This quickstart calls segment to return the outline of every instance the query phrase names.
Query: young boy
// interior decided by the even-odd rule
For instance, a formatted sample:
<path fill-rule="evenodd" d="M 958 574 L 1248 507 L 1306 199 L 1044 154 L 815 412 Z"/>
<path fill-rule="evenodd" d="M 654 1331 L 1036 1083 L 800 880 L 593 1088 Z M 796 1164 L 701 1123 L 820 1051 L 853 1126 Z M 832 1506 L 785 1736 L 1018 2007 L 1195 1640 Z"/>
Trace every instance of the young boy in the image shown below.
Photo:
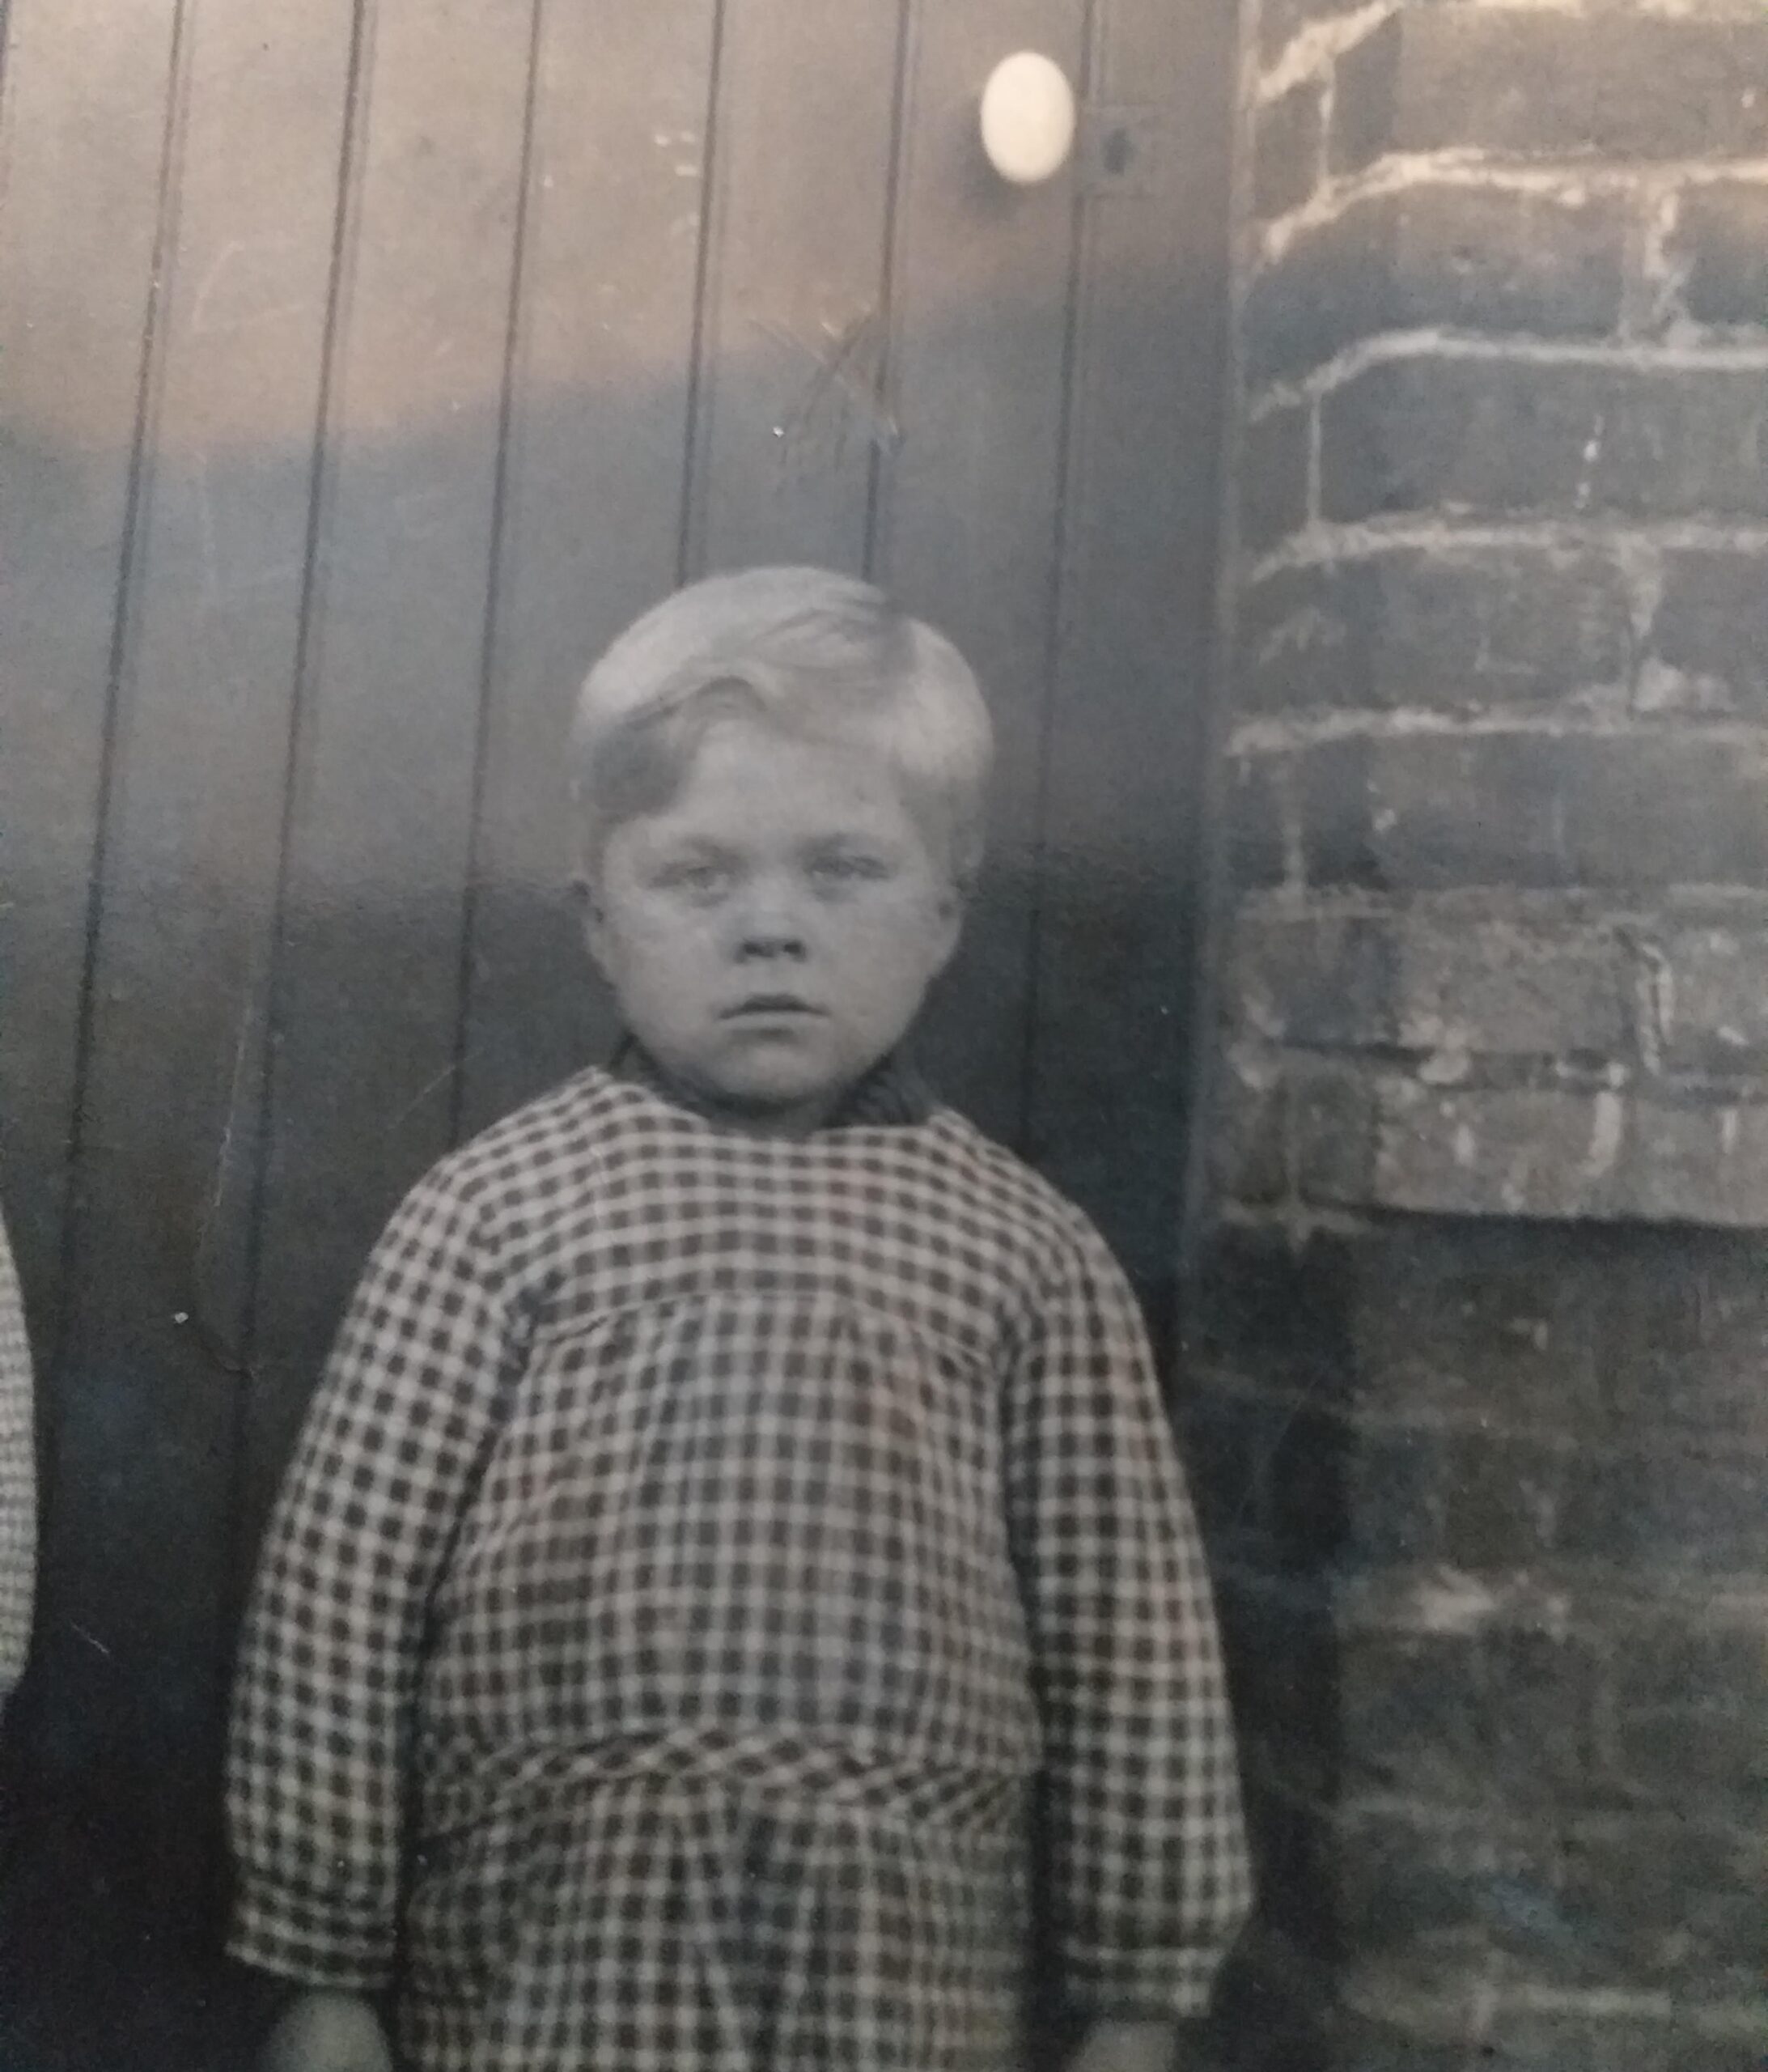
<path fill-rule="evenodd" d="M 406 1199 L 371 1257 L 302 1438 L 262 1559 L 235 1696 L 231 1810 L 240 1876 L 235 1954 L 299 1985 L 266 2054 L 277 2072 L 379 2072 L 384 2011 L 414 2072 L 1006 2072 L 1014 2062 L 1033 1875 L 1089 2072 L 1154 2072 L 1206 1993 L 1247 1901 L 1236 1761 L 1202 1558 L 1132 1296 L 1082 1214 L 918 1086 L 897 1055 L 929 983 L 952 953 L 979 854 L 989 723 L 970 673 L 951 645 L 865 586 L 814 570 L 764 570 L 697 584 L 641 618 L 589 676 L 573 741 L 588 940 L 630 1034 L 613 1068 L 588 1070 L 446 1158 Z"/>

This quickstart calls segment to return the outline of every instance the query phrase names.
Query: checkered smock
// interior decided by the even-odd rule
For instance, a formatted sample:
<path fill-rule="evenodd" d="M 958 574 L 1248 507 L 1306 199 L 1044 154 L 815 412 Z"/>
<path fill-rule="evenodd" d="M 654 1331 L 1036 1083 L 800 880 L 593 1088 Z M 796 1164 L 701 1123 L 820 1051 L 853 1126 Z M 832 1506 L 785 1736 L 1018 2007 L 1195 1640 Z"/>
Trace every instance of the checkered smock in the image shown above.
<path fill-rule="evenodd" d="M 30 1638 L 36 1565 L 36 1533 L 32 1380 L 31 1358 L 19 1289 L 3 1225 L 0 1225 L 0 1704 L 9 1695 L 23 1669 Z"/>
<path fill-rule="evenodd" d="M 230 1778 L 239 1957 L 296 1981 L 395 1993 L 402 2049 L 418 2072 L 999 2072 L 1011 2063 L 1025 1921 L 1028 1809 L 1041 1792 L 1052 1913 L 1072 1993 L 1104 2010 L 1198 2009 L 1248 1898 L 1235 1755 L 1203 1562 L 1132 1296 L 1092 1226 L 1016 1160 L 885 1074 L 832 1127 L 795 1142 L 733 1132 L 636 1082 L 591 1070 L 448 1157 L 408 1197 L 374 1252 L 299 1446 L 263 1554 L 236 1689 Z"/>

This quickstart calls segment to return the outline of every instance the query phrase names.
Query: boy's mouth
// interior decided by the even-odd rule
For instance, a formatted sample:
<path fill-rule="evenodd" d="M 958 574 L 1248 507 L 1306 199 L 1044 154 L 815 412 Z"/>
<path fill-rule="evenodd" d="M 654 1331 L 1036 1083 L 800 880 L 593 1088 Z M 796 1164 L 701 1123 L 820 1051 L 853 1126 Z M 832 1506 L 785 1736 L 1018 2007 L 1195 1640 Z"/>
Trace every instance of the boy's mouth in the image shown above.
<path fill-rule="evenodd" d="M 723 1011 L 722 1019 L 731 1020 L 753 1017 L 789 1015 L 820 1017 L 825 1012 L 797 996 L 784 994 L 762 994 L 749 997 Z"/>

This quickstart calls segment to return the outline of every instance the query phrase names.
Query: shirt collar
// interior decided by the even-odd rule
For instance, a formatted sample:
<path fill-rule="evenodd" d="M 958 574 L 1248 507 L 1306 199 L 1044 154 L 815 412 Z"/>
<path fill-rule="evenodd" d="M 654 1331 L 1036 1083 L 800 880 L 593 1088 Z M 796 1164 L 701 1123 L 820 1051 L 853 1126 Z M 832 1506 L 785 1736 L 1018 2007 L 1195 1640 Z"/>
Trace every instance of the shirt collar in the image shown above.
<path fill-rule="evenodd" d="M 846 1095 L 822 1129 L 859 1127 L 908 1127 L 926 1121 L 936 1106 L 931 1090 L 919 1073 L 897 1053 L 891 1053 L 873 1067 Z M 614 1077 L 642 1087 L 668 1103 L 714 1120 L 706 1104 L 664 1072 L 637 1040 L 629 1034 L 621 1038 L 607 1068 Z"/>

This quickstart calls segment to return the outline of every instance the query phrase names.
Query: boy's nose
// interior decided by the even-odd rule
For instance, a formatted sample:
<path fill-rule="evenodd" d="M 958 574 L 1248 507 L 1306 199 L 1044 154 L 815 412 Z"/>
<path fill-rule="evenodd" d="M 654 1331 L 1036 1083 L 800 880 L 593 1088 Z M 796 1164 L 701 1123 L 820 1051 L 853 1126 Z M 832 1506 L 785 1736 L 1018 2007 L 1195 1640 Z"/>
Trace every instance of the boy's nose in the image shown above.
<path fill-rule="evenodd" d="M 784 923 L 760 923 L 743 931 L 738 944 L 738 955 L 744 961 L 765 961 L 781 958 L 801 962 L 808 952 L 803 932 Z"/>
<path fill-rule="evenodd" d="M 740 914 L 736 941 L 737 954 L 743 959 L 803 958 L 808 949 L 807 934 L 795 903 L 780 890 L 757 886 Z"/>

